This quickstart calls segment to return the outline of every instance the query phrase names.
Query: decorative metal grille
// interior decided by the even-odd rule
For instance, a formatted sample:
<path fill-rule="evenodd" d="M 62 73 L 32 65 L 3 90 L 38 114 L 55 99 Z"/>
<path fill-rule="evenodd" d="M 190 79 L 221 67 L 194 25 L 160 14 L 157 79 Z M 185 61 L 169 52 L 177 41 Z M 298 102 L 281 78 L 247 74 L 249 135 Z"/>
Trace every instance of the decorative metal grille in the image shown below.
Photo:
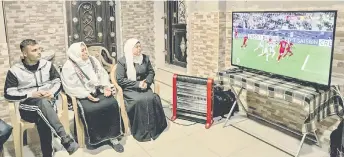
<path fill-rule="evenodd" d="M 87 46 L 103 46 L 109 51 L 111 55 L 117 57 L 116 30 L 116 23 L 115 16 L 116 18 L 115 9 L 115 5 L 114 1 L 99 1 L 101 0 L 93 1 L 87 1 L 76 0 L 72 1 L 66 1 L 67 15 L 68 22 L 69 46 L 73 43 L 82 41 L 86 43 Z"/>
<path fill-rule="evenodd" d="M 95 14 L 94 16 L 95 9 L 91 3 L 85 2 L 80 5 L 80 11 L 78 12 L 81 12 L 82 23 L 83 27 L 82 26 L 83 32 L 83 37 L 86 43 L 89 43 L 95 40 L 94 22 L 94 20 Z"/>
<path fill-rule="evenodd" d="M 184 0 L 180 0 L 179 2 L 178 0 L 178 23 L 181 24 L 186 24 L 186 19 L 185 15 L 186 13 L 186 9 Z"/>
<path fill-rule="evenodd" d="M 182 67 L 186 67 L 187 50 L 186 25 L 186 7 L 185 2 L 184 0 L 181 0 L 177 1 L 169 1 L 165 2 L 165 17 L 164 15 L 165 21 L 165 48 L 167 52 L 165 58 L 166 62 L 177 65 Z"/>

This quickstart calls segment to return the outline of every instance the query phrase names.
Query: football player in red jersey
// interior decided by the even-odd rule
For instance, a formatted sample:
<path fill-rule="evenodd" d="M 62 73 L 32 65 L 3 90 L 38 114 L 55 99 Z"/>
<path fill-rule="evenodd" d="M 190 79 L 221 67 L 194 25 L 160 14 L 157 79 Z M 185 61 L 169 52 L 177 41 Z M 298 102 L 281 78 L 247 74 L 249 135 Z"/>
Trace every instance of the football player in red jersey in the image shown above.
<path fill-rule="evenodd" d="M 239 38 L 238 37 L 238 31 L 236 27 L 234 30 L 235 35 L 235 39 Z"/>
<path fill-rule="evenodd" d="M 246 48 L 247 46 L 248 35 L 245 35 L 243 40 L 243 44 L 242 44 L 241 48 Z"/>
<path fill-rule="evenodd" d="M 282 37 L 282 39 L 279 44 L 280 48 L 279 49 L 279 55 L 277 59 L 278 61 L 279 62 L 281 58 L 284 54 L 284 52 L 286 48 L 286 47 L 288 44 L 288 43 L 285 39 L 284 41 L 284 37 Z"/>
<path fill-rule="evenodd" d="M 290 57 L 291 56 L 294 54 L 292 53 L 293 43 L 291 42 L 289 42 L 288 46 L 287 44 L 286 52 L 283 57 L 287 57 L 286 56 L 288 53 Z"/>

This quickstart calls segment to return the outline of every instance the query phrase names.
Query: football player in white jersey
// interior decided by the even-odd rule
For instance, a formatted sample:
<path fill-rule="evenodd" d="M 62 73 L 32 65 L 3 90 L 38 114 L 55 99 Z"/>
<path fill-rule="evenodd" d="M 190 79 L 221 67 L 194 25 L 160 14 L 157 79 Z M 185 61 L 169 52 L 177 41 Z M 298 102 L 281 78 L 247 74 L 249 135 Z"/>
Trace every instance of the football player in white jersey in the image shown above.
<path fill-rule="evenodd" d="M 275 53 L 274 47 L 275 47 L 274 43 L 271 37 L 266 37 L 267 40 L 264 40 L 263 45 L 263 52 L 257 56 L 261 56 L 265 55 L 266 57 L 266 61 L 270 60 L 267 58 L 271 55 L 272 57 Z"/>
<path fill-rule="evenodd" d="M 271 57 L 275 57 L 274 56 L 276 52 L 275 49 L 276 45 L 276 42 L 273 40 L 272 39 L 270 36 L 268 43 L 269 55 L 270 53 Z"/>
<path fill-rule="evenodd" d="M 257 48 L 253 50 L 255 51 L 253 52 L 255 52 L 259 49 L 263 50 L 262 51 L 261 54 L 263 54 L 264 48 L 264 42 L 265 44 L 264 35 L 261 39 L 259 44 Z"/>
<path fill-rule="evenodd" d="M 259 48 L 263 49 L 262 50 L 261 54 L 258 55 L 261 56 L 265 54 L 267 51 L 268 53 L 267 48 L 267 43 L 266 36 L 263 36 L 260 42 L 258 48 L 257 46 L 257 50 Z"/>

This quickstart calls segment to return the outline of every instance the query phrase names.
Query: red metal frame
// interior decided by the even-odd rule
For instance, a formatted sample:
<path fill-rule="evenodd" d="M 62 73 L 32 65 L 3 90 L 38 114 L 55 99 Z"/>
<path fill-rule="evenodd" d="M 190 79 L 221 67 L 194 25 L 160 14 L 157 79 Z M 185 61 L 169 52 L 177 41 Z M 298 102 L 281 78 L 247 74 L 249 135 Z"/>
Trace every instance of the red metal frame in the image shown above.
<path fill-rule="evenodd" d="M 172 106 L 173 104 L 172 108 L 173 112 L 172 110 L 172 115 L 171 120 L 174 121 L 177 117 L 177 74 L 174 74 L 173 77 L 172 84 L 173 88 L 172 99 L 173 97 L 172 104 L 173 102 Z"/>
<path fill-rule="evenodd" d="M 214 80 L 212 78 L 208 78 L 207 83 L 207 110 L 206 123 L 205 128 L 208 129 L 210 128 L 213 122 L 213 111 L 212 113 L 213 102 L 212 98 L 213 94 L 212 95 L 213 91 L 212 92 L 213 88 L 213 84 Z"/>
<path fill-rule="evenodd" d="M 213 94 L 213 84 L 214 80 L 212 78 L 208 78 L 207 83 L 207 108 L 206 121 L 205 128 L 208 129 L 210 128 L 213 122 L 213 114 L 212 110 L 213 106 L 213 98 L 212 100 Z M 177 76 L 179 75 L 175 74 L 173 75 L 172 86 L 173 90 L 172 97 L 172 115 L 171 120 L 173 121 L 177 119 Z"/>

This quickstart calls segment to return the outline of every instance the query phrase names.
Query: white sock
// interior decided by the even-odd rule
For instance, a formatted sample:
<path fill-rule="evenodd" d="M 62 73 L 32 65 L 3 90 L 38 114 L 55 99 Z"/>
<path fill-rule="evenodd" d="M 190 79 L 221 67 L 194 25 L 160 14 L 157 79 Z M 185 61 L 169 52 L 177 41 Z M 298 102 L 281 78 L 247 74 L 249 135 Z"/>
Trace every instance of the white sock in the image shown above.
<path fill-rule="evenodd" d="M 120 144 L 118 140 L 117 139 L 113 139 L 112 138 L 111 143 L 115 145 Z"/>

